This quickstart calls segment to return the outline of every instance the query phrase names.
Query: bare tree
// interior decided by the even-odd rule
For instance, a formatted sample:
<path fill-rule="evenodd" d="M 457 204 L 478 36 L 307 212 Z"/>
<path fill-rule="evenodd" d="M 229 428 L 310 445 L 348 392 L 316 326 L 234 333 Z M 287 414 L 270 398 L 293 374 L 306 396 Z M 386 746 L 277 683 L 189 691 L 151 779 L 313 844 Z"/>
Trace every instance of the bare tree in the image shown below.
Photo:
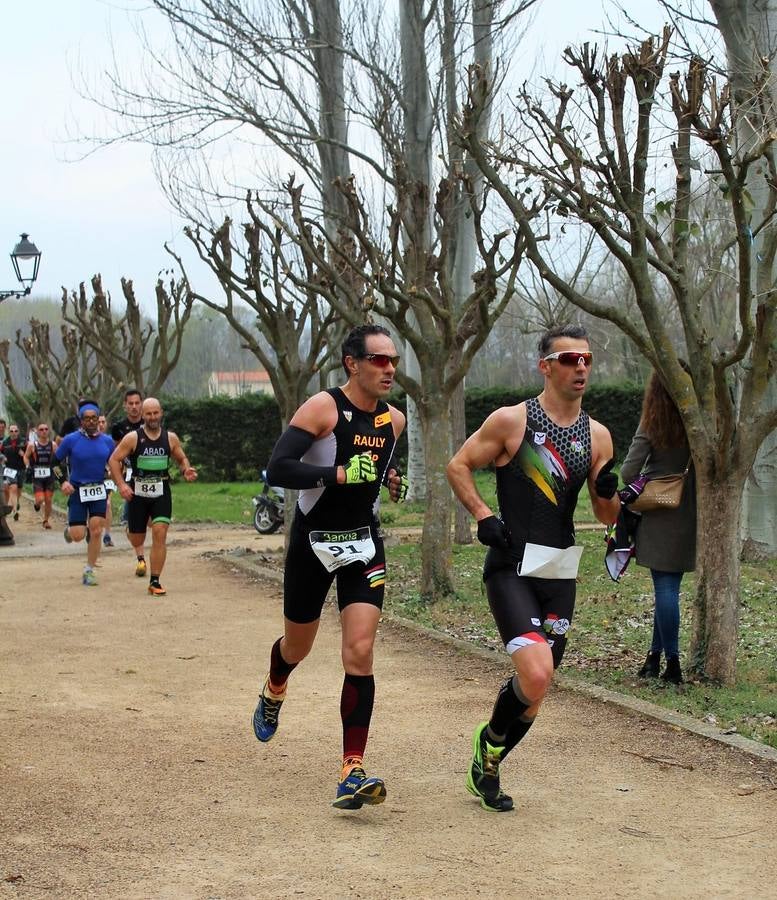
<path fill-rule="evenodd" d="M 147 397 L 158 393 L 179 359 L 185 328 L 191 314 L 193 299 L 185 281 L 170 276 L 168 281 L 158 278 L 155 288 L 156 311 L 155 324 L 143 316 L 131 279 L 122 277 L 121 284 L 126 307 L 120 316 L 114 315 L 110 294 L 103 289 L 101 275 L 97 274 L 91 280 L 93 295 L 91 301 L 87 299 L 84 283 L 70 294 L 63 288 L 62 319 L 76 329 L 94 352 L 101 365 L 119 391 L 130 384 Z"/>
<path fill-rule="evenodd" d="M 191 297 L 224 316 L 240 337 L 244 347 L 254 355 L 269 374 L 285 426 L 305 398 L 311 379 L 332 365 L 339 367 L 339 348 L 349 325 L 312 288 L 298 287 L 302 283 L 314 284 L 320 276 L 310 269 L 293 278 L 292 271 L 307 265 L 298 252 L 295 242 L 286 238 L 275 216 L 260 208 L 249 191 L 246 200 L 248 221 L 243 227 L 242 241 L 234 234 L 233 223 L 228 217 L 218 229 L 187 227 L 185 231 L 200 259 L 218 279 L 223 291 L 224 303 L 219 303 L 189 287 Z M 169 250 L 178 263 L 188 285 L 185 263 L 179 255 Z M 247 322 L 244 313 L 246 309 L 254 311 L 256 328 Z"/>
<path fill-rule="evenodd" d="M 777 52 L 777 4 L 758 0 L 709 0 L 725 46 L 735 119 L 735 135 L 739 155 L 747 156 L 761 149 L 765 163 L 777 168 L 777 151 L 765 138 L 775 127 L 777 120 L 777 85 L 774 59 Z M 777 430 L 765 439 L 760 447 L 745 489 L 743 524 L 745 540 L 744 552 L 751 558 L 774 558 L 777 554 Z M 749 217 L 753 223 L 771 215 L 773 187 L 755 165 L 746 171 L 748 193 L 746 197 L 753 207 Z M 768 237 L 763 228 L 754 238 L 754 251 L 749 259 L 752 267 L 751 277 L 755 286 L 753 301 L 756 313 L 763 292 L 773 290 L 776 273 L 767 271 L 759 262 L 759 258 L 769 254 Z M 777 378 L 770 381 L 764 403 L 766 408 L 777 408 Z"/>
<path fill-rule="evenodd" d="M 155 326 L 143 317 L 130 280 L 122 278 L 122 288 L 126 304 L 124 312 L 119 317 L 113 312 L 109 293 L 105 293 L 99 273 L 90 280 L 94 295 L 89 300 L 83 281 L 76 292 L 64 288 L 61 303 L 61 351 L 52 343 L 50 325 L 32 318 L 29 335 L 23 337 L 21 329 L 17 331 L 16 343 L 26 359 L 39 400 L 40 409 L 35 410 L 14 383 L 9 360 L 9 340 L 0 341 L 0 364 L 3 368 L 5 384 L 33 421 L 38 417 L 60 422 L 72 413 L 73 405 L 79 395 L 89 395 L 98 400 L 109 417 L 120 408 L 122 390 L 131 385 L 146 395 L 157 394 L 178 361 L 185 326 L 191 313 L 192 300 L 182 282 L 157 280 L 156 289 L 157 313 Z"/>
<path fill-rule="evenodd" d="M 21 329 L 17 330 L 15 341 L 29 367 L 32 383 L 38 399 L 37 409 L 30 403 L 22 390 L 17 387 L 11 368 L 9 356 L 10 340 L 0 340 L 0 364 L 3 368 L 5 384 L 18 403 L 25 411 L 30 422 L 46 421 L 59 424 L 73 412 L 73 406 L 79 395 L 88 395 L 101 400 L 111 398 L 108 402 L 108 415 L 112 414 L 111 400 L 115 401 L 116 393 L 100 364 L 97 355 L 78 329 L 62 325 L 60 329 L 61 349 L 55 347 L 52 341 L 50 324 L 32 318 L 29 324 L 29 334 L 23 335 Z"/>
<path fill-rule="evenodd" d="M 744 153 L 733 153 L 729 86 L 719 86 L 702 59 L 692 58 L 683 77 L 678 72 L 663 81 L 671 33 L 667 28 L 659 39 L 650 38 L 619 56 L 601 60 L 595 48 L 568 49 L 564 57 L 582 81 L 580 101 L 566 85 L 552 85 L 553 109 L 523 94 L 523 111 L 531 133 L 499 146 L 478 142 L 469 123 L 482 105 L 474 91 L 463 131 L 467 145 L 513 215 L 526 242 L 526 255 L 544 280 L 582 310 L 616 324 L 663 377 L 685 423 L 697 476 L 699 533 L 697 591 L 691 654 L 695 671 L 726 683 L 735 678 L 739 569 L 738 527 L 743 487 L 759 446 L 777 424 L 777 410 L 765 404 L 769 383 L 774 379 L 777 298 L 772 273 L 777 237 L 770 225 L 777 200 L 777 180 L 771 155 L 774 127 Z M 726 186 L 731 222 L 727 243 L 736 252 L 739 278 L 736 300 L 739 334 L 721 353 L 702 312 L 721 265 L 711 266 L 704 278 L 688 278 L 698 228 L 691 215 L 694 173 L 701 148 L 715 156 L 717 177 Z M 639 317 L 630 316 L 616 304 L 576 291 L 564 276 L 550 267 L 541 248 L 543 236 L 525 207 L 526 190 L 540 190 L 548 198 L 548 215 L 559 212 L 595 233 L 604 248 L 619 262 L 633 286 Z M 750 221 L 745 186 L 749 175 L 760 180 L 769 199 L 763 217 Z M 667 139 L 671 156 L 662 156 L 659 145 L 662 96 L 669 100 L 672 124 Z M 660 295 L 672 301 L 681 325 L 681 335 L 671 334 L 659 302 Z M 660 162 L 671 159 L 675 183 L 662 182 Z M 732 389 L 735 374 L 742 388 L 738 405 Z M 758 257 L 753 250 L 753 236 L 764 238 Z M 689 365 L 689 373 L 680 365 L 678 342 Z M 653 221 L 658 207 L 668 220 Z"/>

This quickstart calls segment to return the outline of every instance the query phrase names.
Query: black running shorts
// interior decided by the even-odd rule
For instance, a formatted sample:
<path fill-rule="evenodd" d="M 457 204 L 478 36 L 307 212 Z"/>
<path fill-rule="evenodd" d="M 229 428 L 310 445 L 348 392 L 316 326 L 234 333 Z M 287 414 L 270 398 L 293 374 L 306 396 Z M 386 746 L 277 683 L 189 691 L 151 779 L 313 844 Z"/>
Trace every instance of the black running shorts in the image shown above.
<path fill-rule="evenodd" d="M 170 524 L 172 512 L 172 496 L 169 482 L 165 481 L 162 496 L 151 499 L 134 496 L 128 503 L 127 517 L 128 533 L 146 533 L 149 521 L 153 524 L 157 522 Z"/>
<path fill-rule="evenodd" d="M 298 526 L 296 515 L 291 532 L 284 574 L 284 614 L 290 621 L 300 624 L 306 624 L 319 619 L 328 592 L 333 582 L 337 584 L 338 607 L 341 612 L 348 605 L 355 602 L 369 603 L 381 609 L 383 604 L 386 572 L 384 544 L 373 525 L 370 530 L 375 547 L 375 556 L 367 563 L 355 562 L 329 573 L 310 547 L 309 528 Z"/>
<path fill-rule="evenodd" d="M 490 608 L 506 650 L 511 655 L 517 650 L 542 641 L 550 645 L 556 668 L 560 663 L 573 617 L 576 591 L 575 579 L 545 579 L 519 576 L 513 569 L 499 569 L 488 576 L 485 582 Z"/>

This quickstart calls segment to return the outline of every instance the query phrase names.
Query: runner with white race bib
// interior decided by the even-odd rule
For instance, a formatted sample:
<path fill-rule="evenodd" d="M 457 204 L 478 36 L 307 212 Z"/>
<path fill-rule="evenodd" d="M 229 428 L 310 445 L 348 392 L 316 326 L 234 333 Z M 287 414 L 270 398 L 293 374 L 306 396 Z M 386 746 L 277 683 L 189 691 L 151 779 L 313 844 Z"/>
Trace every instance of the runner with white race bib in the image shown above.
<path fill-rule="evenodd" d="M 95 403 L 86 402 L 78 410 L 81 428 L 66 435 L 53 454 L 53 463 L 69 463 L 69 475 L 66 479 L 61 468 L 55 465 L 54 473 L 60 482 L 62 491 L 68 498 L 68 524 L 65 528 L 64 535 L 66 542 L 82 541 L 88 533 L 87 548 L 87 562 L 83 576 L 83 584 L 89 586 L 97 585 L 94 570 L 100 551 L 107 507 L 107 493 L 103 482 L 106 463 L 113 449 L 113 441 L 109 436 L 100 432 L 98 426 L 99 408 Z"/>

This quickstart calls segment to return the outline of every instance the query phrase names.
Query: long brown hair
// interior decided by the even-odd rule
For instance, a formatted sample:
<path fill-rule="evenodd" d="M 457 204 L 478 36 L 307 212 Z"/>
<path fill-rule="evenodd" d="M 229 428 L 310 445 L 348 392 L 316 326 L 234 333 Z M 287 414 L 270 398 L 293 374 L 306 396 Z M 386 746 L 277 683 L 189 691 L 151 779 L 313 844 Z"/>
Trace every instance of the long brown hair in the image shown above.
<path fill-rule="evenodd" d="M 687 438 L 685 428 L 677 406 L 669 394 L 656 371 L 653 370 L 644 393 L 640 426 L 655 449 L 664 449 L 687 446 Z"/>

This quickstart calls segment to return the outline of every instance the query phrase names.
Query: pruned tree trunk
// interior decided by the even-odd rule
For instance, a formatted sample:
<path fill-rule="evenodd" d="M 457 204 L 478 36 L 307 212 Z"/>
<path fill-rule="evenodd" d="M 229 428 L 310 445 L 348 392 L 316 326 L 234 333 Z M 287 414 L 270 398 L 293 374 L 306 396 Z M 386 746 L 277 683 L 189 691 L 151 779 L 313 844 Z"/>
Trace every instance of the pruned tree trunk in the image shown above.
<path fill-rule="evenodd" d="M 424 440 L 424 459 L 427 471 L 427 491 L 423 530 L 424 539 L 435 552 L 422 552 L 422 564 L 421 579 L 423 600 L 432 601 L 453 593 L 451 538 L 451 507 L 450 490 L 445 474 L 445 469 L 450 457 L 450 442 L 440 437 L 450 435 L 450 420 L 448 404 L 443 398 L 442 402 L 426 404 L 421 409 L 421 422 Z"/>
<path fill-rule="evenodd" d="M 720 683 L 733 683 L 736 677 L 736 641 L 730 638 L 739 633 L 739 608 L 740 546 L 739 525 L 741 509 L 742 483 L 741 473 L 723 480 L 711 480 L 697 470 L 697 523 L 700 539 L 698 543 L 696 577 L 697 590 L 689 651 L 690 668 Z M 734 598 L 734 602 L 725 602 L 725 598 Z"/>

